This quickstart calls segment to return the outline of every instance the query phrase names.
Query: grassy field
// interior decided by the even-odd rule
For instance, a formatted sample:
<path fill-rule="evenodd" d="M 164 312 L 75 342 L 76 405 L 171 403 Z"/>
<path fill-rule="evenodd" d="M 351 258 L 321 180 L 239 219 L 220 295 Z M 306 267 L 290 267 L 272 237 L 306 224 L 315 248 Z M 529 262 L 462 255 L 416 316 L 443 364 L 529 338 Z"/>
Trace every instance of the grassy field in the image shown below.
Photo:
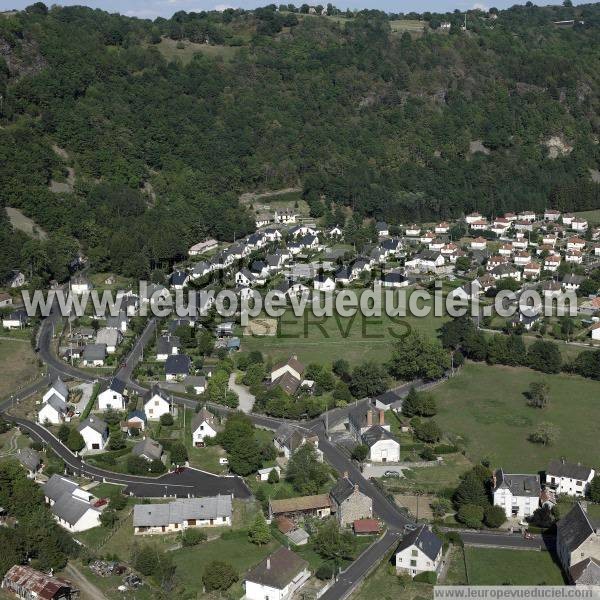
<path fill-rule="evenodd" d="M 38 226 L 35 222 L 21 212 L 19 209 L 11 207 L 6 207 L 5 209 L 12 226 L 16 229 L 22 231 L 28 235 L 37 239 L 46 239 L 47 235 L 45 231 Z"/>
<path fill-rule="evenodd" d="M 422 318 L 411 316 L 390 318 L 383 312 L 381 317 L 365 317 L 359 312 L 354 318 L 345 318 L 334 315 L 330 317 L 317 317 L 307 308 L 302 316 L 296 317 L 290 308 L 281 319 L 278 335 L 269 337 L 259 337 L 245 336 L 242 341 L 242 350 L 246 351 L 259 350 L 274 361 L 285 360 L 292 354 L 297 354 L 300 360 L 307 364 L 311 362 L 330 364 L 337 359 L 343 357 L 353 365 L 368 360 L 383 362 L 389 360 L 396 337 L 401 336 L 413 329 L 419 330 L 429 337 L 437 337 L 437 331 L 445 321 L 446 317 L 436 317 L 432 315 Z M 404 308 L 412 292 L 408 289 L 405 301 L 400 301 L 399 307 Z M 364 290 L 356 290 L 361 296 Z"/>
<path fill-rule="evenodd" d="M 465 554 L 469 584 L 474 585 L 564 585 L 564 580 L 560 568 L 548 552 L 527 551 L 465 547 Z"/>
<path fill-rule="evenodd" d="M 425 29 L 425 24 L 423 21 L 406 19 L 399 19 L 390 21 L 390 25 L 392 32 L 397 33 L 402 33 L 406 31 L 411 32 L 421 32 Z"/>
<path fill-rule="evenodd" d="M 226 539 L 222 538 L 202 544 L 197 547 L 175 550 L 172 554 L 174 562 L 177 567 L 177 577 L 181 584 L 190 592 L 196 592 L 202 589 L 202 577 L 205 565 L 209 562 L 216 559 L 225 561 L 232 565 L 241 579 L 246 571 L 258 563 L 275 550 L 280 544 L 274 540 L 263 546 L 257 546 L 249 542 L 245 531 L 241 531 L 234 535 L 228 535 Z"/>
<path fill-rule="evenodd" d="M 600 224 L 600 209 L 596 210 L 584 211 L 573 213 L 573 214 L 581 218 L 588 220 L 588 221 L 591 226 Z"/>
<path fill-rule="evenodd" d="M 226 61 L 231 60 L 237 51 L 237 47 L 229 46 L 211 45 L 194 43 L 188 41 L 184 41 L 184 48 L 181 49 L 177 47 L 178 41 L 167 38 L 163 38 L 161 42 L 156 46 L 165 59 L 172 61 L 178 59 L 184 64 L 188 64 L 196 54 L 203 54 L 212 58 L 221 57 Z"/>
<path fill-rule="evenodd" d="M 496 466 L 515 472 L 535 472 L 544 468 L 550 459 L 563 456 L 572 461 L 581 461 L 592 466 L 597 466 L 597 424 L 600 417 L 597 382 L 565 374 L 547 375 L 527 369 L 468 363 L 456 377 L 434 389 L 433 394 L 437 402 L 438 413 L 435 419 L 445 432 L 457 434 L 464 438 L 468 456 L 475 461 L 487 458 Z M 549 406 L 544 409 L 536 409 L 528 406 L 524 395 L 530 382 L 546 381 L 550 392 Z M 538 424 L 545 421 L 557 426 L 559 434 L 555 444 L 546 447 L 526 440 Z"/>
<path fill-rule="evenodd" d="M 33 380 L 39 374 L 39 366 L 29 340 L 14 340 L 0 339 L 0 398 L 4 398 Z"/>

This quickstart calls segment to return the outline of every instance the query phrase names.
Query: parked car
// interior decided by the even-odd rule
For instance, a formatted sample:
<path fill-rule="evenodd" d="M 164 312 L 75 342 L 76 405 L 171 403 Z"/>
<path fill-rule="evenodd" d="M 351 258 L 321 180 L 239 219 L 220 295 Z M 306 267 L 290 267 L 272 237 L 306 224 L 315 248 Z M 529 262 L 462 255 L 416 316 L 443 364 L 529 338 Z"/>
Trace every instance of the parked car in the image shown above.
<path fill-rule="evenodd" d="M 388 470 L 384 472 L 384 476 L 386 477 L 399 478 L 401 474 L 396 471 Z"/>

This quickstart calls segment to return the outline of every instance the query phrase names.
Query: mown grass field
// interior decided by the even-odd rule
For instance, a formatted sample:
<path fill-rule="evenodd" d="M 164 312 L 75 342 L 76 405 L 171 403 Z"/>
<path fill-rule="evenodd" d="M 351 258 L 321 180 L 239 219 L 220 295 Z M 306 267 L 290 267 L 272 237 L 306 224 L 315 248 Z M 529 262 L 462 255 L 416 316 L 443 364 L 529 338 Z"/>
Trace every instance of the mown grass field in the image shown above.
<path fill-rule="evenodd" d="M 37 239 L 46 239 L 48 234 L 41 228 L 31 219 L 22 213 L 22 211 L 16 208 L 10 207 L 6 207 L 5 209 L 12 226 L 16 229 L 22 231 L 28 235 Z"/>
<path fill-rule="evenodd" d="M 393 33 L 402 33 L 406 31 L 415 33 L 418 32 L 423 32 L 425 25 L 424 21 L 405 19 L 399 19 L 390 21 L 390 26 Z"/>
<path fill-rule="evenodd" d="M 237 51 L 237 48 L 232 46 L 214 45 L 200 44 L 191 42 L 184 40 L 184 48 L 177 48 L 178 41 L 167 38 L 163 38 L 160 43 L 156 46 L 165 59 L 169 61 L 180 60 L 184 65 L 189 63 L 196 54 L 203 54 L 213 58 L 220 57 L 227 61 L 231 60 Z"/>
<path fill-rule="evenodd" d="M 278 334 L 274 336 L 258 337 L 246 336 L 242 337 L 242 350 L 246 351 L 259 350 L 274 361 L 284 360 L 294 353 L 306 364 L 313 362 L 324 364 L 330 364 L 338 358 L 344 358 L 354 365 L 369 359 L 381 363 L 389 360 L 395 342 L 402 336 L 411 330 L 418 330 L 432 338 L 437 338 L 437 331 L 445 321 L 447 317 L 436 317 L 432 315 L 421 318 L 410 315 L 403 317 L 388 317 L 384 309 L 381 317 L 364 317 L 359 310 L 355 317 L 341 317 L 335 313 L 330 317 L 318 317 L 313 314 L 309 305 L 302 316 L 296 317 L 290 308 L 281 319 Z M 406 293 L 406 300 L 400 302 L 397 306 L 405 308 L 412 290 L 400 290 Z M 357 294 L 361 297 L 364 290 L 356 289 Z"/>
<path fill-rule="evenodd" d="M 0 339 L 0 398 L 4 398 L 13 392 L 23 387 L 33 380 L 39 374 L 39 369 L 38 362 L 28 339 L 16 340 Z"/>
<path fill-rule="evenodd" d="M 469 585 L 565 585 L 561 570 L 550 553 L 546 552 L 464 547 Z"/>
<path fill-rule="evenodd" d="M 584 211 L 572 213 L 579 217 L 587 220 L 591 226 L 600 224 L 600 209 L 595 210 Z"/>
<path fill-rule="evenodd" d="M 599 387 L 598 382 L 564 374 L 547 375 L 527 369 L 467 363 L 456 377 L 432 390 L 439 411 L 435 418 L 445 433 L 457 434 L 464 438 L 468 457 L 475 461 L 488 458 L 494 466 L 515 472 L 536 472 L 544 468 L 551 459 L 563 456 L 572 461 L 579 461 L 597 467 L 597 424 L 600 419 Z M 549 385 L 550 397 L 549 406 L 543 409 L 529 408 L 525 395 L 531 382 L 544 381 Z M 539 423 L 546 421 L 555 425 L 560 433 L 554 445 L 546 446 L 530 443 L 527 438 Z"/>

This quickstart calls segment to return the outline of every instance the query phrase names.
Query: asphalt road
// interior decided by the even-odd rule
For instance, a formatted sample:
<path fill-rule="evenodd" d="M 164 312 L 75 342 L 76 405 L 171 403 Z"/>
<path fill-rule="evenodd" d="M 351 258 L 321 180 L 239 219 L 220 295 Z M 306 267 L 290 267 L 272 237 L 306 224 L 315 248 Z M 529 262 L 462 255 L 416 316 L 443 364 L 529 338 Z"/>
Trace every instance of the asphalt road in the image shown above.
<path fill-rule="evenodd" d="M 125 492 L 137 497 L 161 497 L 165 496 L 182 497 L 194 497 L 233 494 L 236 498 L 247 499 L 251 497 L 251 492 L 241 477 L 219 476 L 187 467 L 182 473 L 169 473 L 157 478 L 117 473 L 87 464 L 84 459 L 75 455 L 46 429 L 40 425 L 21 418 L 9 416 L 7 418 L 17 424 L 21 429 L 29 432 L 33 438 L 48 444 L 65 463 L 70 471 L 77 475 L 83 475 L 97 481 L 125 485 Z"/>

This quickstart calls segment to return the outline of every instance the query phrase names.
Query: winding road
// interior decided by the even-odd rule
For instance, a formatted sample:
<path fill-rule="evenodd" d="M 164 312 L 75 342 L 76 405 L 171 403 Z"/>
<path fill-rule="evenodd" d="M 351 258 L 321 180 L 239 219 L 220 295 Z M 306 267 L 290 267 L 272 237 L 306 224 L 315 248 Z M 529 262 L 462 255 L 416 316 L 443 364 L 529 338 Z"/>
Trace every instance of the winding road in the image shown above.
<path fill-rule="evenodd" d="M 325 414 L 308 422 L 289 421 L 249 412 L 248 416 L 256 426 L 273 430 L 285 423 L 319 437 L 319 447 L 328 463 L 340 473 L 347 473 L 363 493 L 373 499 L 373 512 L 387 525 L 385 534 L 361 554 L 338 578 L 322 597 L 326 600 L 340 600 L 348 598 L 366 576 L 375 569 L 401 538 L 406 526 L 415 522 L 394 504 L 369 480 L 365 479 L 355 463 L 329 440 L 325 427 Z M 125 486 L 125 492 L 138 497 L 185 497 L 221 494 L 232 494 L 238 498 L 246 499 L 252 496 L 242 477 L 220 476 L 187 467 L 181 474 L 171 473 L 156 478 L 116 473 L 87 464 L 85 460 L 73 454 L 50 432 L 40 425 L 25 419 L 5 414 L 5 418 L 11 420 L 33 437 L 49 445 L 62 459 L 72 473 L 85 476 L 91 479 Z M 97 377 L 60 360 L 52 351 L 52 338 L 55 325 L 61 318 L 55 306 L 50 314 L 42 323 L 39 330 L 37 348 L 40 357 L 48 367 L 48 375 L 0 404 L 0 412 L 5 412 L 15 403 L 47 388 L 49 381 L 58 375 L 90 382 L 98 380 L 109 380 L 113 377 Z M 157 319 L 151 318 L 131 349 L 124 365 L 114 375 L 127 382 L 129 389 L 141 394 L 148 390 L 132 379 L 132 373 L 146 346 L 155 334 Z M 527 540 L 511 534 L 491 534 L 471 532 L 459 532 L 466 544 L 532 549 L 540 548 L 542 539 Z M 344 408 L 334 409 L 327 413 L 329 425 L 342 422 L 353 405 Z M 188 398 L 174 395 L 172 401 L 189 408 L 196 408 L 197 402 Z M 233 411 L 229 408 L 209 402 L 211 410 L 223 415 Z"/>

